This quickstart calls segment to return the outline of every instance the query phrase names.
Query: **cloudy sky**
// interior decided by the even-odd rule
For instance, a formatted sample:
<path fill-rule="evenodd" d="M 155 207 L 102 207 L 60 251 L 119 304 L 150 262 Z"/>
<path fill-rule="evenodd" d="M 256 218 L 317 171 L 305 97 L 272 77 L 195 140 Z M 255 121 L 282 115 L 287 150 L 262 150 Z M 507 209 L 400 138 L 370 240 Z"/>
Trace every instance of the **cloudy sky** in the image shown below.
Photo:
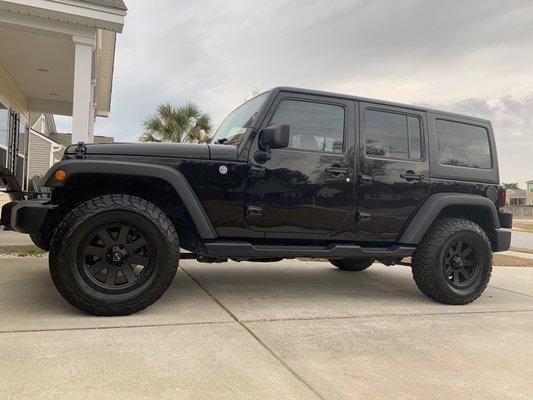
<path fill-rule="evenodd" d="M 124 31 L 118 38 L 111 117 L 97 120 L 96 134 L 113 135 L 117 140 L 136 141 L 142 131 L 142 120 L 161 102 L 168 101 L 178 105 L 188 100 L 198 103 L 212 115 L 216 126 L 227 113 L 257 90 L 262 91 L 278 85 L 286 85 L 340 92 L 407 103 L 415 103 L 487 118 L 493 121 L 497 137 L 502 182 L 522 182 L 533 177 L 533 1 L 407 0 L 338 1 L 328 0 L 194 0 L 126 0 L 129 10 Z M 70 121 L 61 118 L 58 122 L 59 129 L 70 130 Z"/>

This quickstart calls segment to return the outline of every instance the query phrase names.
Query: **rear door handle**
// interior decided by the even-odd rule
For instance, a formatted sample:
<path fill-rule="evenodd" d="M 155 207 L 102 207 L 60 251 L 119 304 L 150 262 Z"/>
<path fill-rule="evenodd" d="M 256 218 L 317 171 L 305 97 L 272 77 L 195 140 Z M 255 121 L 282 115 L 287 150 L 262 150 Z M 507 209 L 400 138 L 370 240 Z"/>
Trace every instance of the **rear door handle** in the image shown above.
<path fill-rule="evenodd" d="M 360 184 L 363 186 L 370 186 L 373 184 L 374 180 L 375 179 L 371 176 L 366 175 L 362 175 L 358 178 L 360 179 Z"/>
<path fill-rule="evenodd" d="M 409 170 L 399 176 L 407 181 L 418 181 L 422 180 L 424 176 L 421 174 L 417 174 L 413 171 L 411 170 Z"/>
<path fill-rule="evenodd" d="M 349 172 L 349 168 L 335 167 L 328 167 L 326 170 L 331 174 L 335 176 L 339 177 L 348 173 Z"/>

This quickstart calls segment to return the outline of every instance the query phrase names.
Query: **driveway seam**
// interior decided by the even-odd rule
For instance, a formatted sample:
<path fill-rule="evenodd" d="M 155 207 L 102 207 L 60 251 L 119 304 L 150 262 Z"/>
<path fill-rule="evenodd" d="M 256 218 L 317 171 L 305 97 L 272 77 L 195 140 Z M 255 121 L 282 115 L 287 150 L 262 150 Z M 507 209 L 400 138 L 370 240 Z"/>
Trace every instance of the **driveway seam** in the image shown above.
<path fill-rule="evenodd" d="M 459 315 L 482 314 L 516 313 L 522 313 L 533 312 L 533 309 L 526 309 L 522 310 L 496 310 L 480 311 L 458 312 L 427 313 L 420 313 L 376 314 L 355 315 L 347 316 L 330 316 L 332 317 L 325 316 L 311 317 L 289 318 L 256 319 L 242 320 L 242 322 L 247 323 L 279 322 L 304 321 L 335 320 L 361 319 L 364 318 L 397 317 L 407 317 L 428 316 Z"/>
<path fill-rule="evenodd" d="M 266 351 L 283 367 L 295 378 L 301 383 L 310 391 L 320 399 L 325 400 L 325 398 L 314 388 L 300 375 L 292 368 L 250 329 L 244 322 L 240 320 L 220 301 L 205 287 L 188 271 L 180 265 L 180 268 L 215 302 L 238 324 Z"/>
<path fill-rule="evenodd" d="M 234 324 L 234 321 L 207 321 L 203 322 L 181 322 L 175 323 L 153 324 L 125 325 L 106 326 L 98 327 L 83 327 L 61 328 L 39 329 L 31 329 L 9 330 L 0 331 L 0 334 L 21 333 L 55 332 L 72 331 L 104 330 L 121 329 L 148 328 L 162 327 L 183 326 L 208 325 L 221 324 Z"/>
<path fill-rule="evenodd" d="M 521 296 L 533 297 L 532 295 L 527 294 L 503 288 L 491 285 L 489 285 L 490 287 L 495 288 L 500 290 L 505 291 L 516 294 L 523 295 Z"/>

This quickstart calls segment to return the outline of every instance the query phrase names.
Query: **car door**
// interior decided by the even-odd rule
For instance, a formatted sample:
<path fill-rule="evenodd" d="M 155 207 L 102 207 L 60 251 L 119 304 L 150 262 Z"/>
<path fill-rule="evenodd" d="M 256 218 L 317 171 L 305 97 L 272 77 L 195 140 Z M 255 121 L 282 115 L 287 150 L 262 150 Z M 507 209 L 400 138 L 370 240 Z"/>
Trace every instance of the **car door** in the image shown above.
<path fill-rule="evenodd" d="M 355 120 L 354 102 L 349 100 L 303 94 L 287 93 L 280 92 L 261 125 L 261 129 L 274 124 L 286 124 L 290 126 L 289 146 L 281 149 L 272 149 L 268 161 L 258 157 L 260 132 L 255 139 L 249 152 L 250 175 L 247 182 L 246 205 L 246 224 L 252 230 L 264 232 L 266 237 L 326 237 L 334 235 L 354 205 L 354 144 Z"/>
<path fill-rule="evenodd" d="M 427 148 L 427 127 L 425 113 L 417 110 L 370 103 L 360 102 L 360 173 L 358 185 L 358 199 L 357 206 L 358 216 L 357 229 L 361 235 L 384 240 L 396 238 L 401 232 L 414 211 L 419 207 L 427 196 L 429 191 L 429 164 Z"/>

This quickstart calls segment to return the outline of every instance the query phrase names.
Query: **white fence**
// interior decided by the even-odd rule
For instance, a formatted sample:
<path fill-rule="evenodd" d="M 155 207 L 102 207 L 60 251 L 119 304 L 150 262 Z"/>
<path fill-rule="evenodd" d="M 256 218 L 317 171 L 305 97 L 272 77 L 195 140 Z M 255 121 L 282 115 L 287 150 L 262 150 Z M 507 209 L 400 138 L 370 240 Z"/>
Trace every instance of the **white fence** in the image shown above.
<path fill-rule="evenodd" d="M 506 212 L 511 212 L 515 218 L 526 217 L 533 217 L 533 206 L 529 206 L 526 205 L 522 206 L 507 206 L 503 208 Z"/>

